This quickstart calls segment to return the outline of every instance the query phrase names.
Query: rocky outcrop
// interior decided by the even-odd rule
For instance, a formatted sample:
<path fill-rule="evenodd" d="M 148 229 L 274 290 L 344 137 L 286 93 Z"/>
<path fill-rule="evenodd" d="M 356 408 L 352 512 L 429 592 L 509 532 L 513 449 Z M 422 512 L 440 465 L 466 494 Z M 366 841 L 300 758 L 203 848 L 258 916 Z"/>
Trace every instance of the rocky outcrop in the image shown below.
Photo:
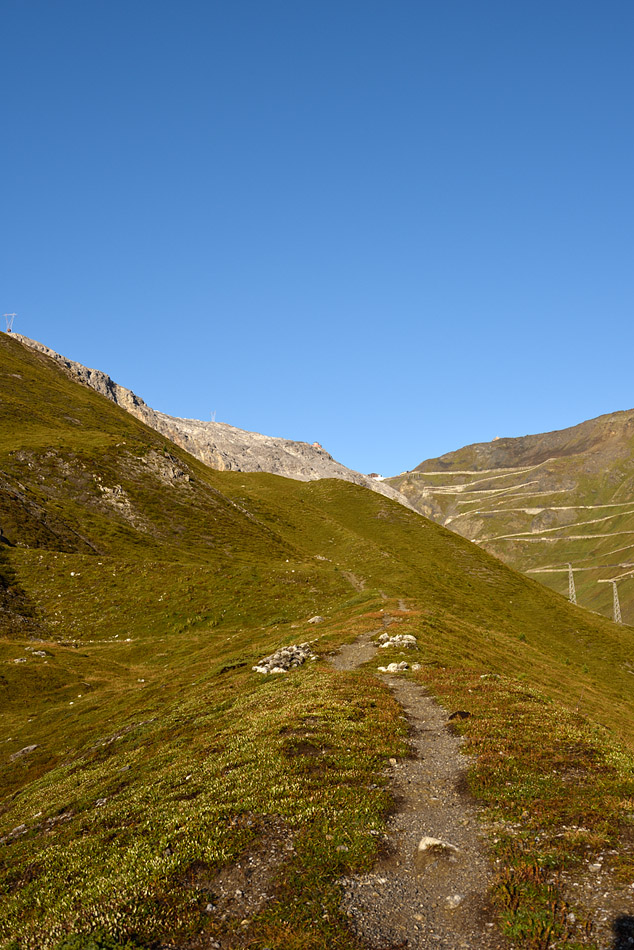
<path fill-rule="evenodd" d="M 266 472 L 305 481 L 327 478 L 336 478 L 356 483 L 388 497 L 408 507 L 412 507 L 401 493 L 384 482 L 349 469 L 337 461 L 319 444 L 295 441 L 243 430 L 224 423 L 174 417 L 154 410 L 132 391 L 121 386 L 104 373 L 84 366 L 59 354 L 42 344 L 19 334 L 12 334 L 13 338 L 53 359 L 72 377 L 100 393 L 211 467 L 221 471 Z"/>
<path fill-rule="evenodd" d="M 257 665 L 253 666 L 251 670 L 264 674 L 274 674 L 285 673 L 294 668 L 301 666 L 308 659 L 317 659 L 311 648 L 309 642 L 297 645 L 292 645 L 281 648 L 274 653 L 260 660 Z"/>

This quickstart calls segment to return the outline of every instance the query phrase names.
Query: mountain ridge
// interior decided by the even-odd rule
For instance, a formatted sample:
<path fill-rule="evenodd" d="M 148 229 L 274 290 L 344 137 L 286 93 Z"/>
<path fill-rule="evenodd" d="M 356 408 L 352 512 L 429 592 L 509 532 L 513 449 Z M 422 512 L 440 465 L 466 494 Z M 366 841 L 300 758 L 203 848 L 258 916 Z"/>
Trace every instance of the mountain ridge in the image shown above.
<path fill-rule="evenodd" d="M 106 372 L 91 368 L 61 355 L 44 344 L 17 333 L 11 333 L 14 339 L 54 360 L 72 377 L 103 395 L 214 469 L 221 471 L 266 472 L 303 481 L 309 481 L 324 478 L 337 478 L 359 484 L 409 507 L 410 503 L 405 497 L 384 482 L 350 469 L 337 461 L 319 444 L 286 439 L 240 429 L 225 423 L 198 420 L 171 416 L 153 409 L 131 390 L 118 384 Z"/>
<path fill-rule="evenodd" d="M 598 424 L 609 422 L 619 428 L 634 426 L 634 409 L 606 413 L 566 428 L 521 436 L 496 438 L 488 442 L 470 443 L 462 448 L 422 462 L 410 471 L 428 471 L 433 464 L 444 470 L 454 470 L 453 465 L 457 455 L 462 458 L 471 456 L 474 460 L 474 471 L 481 471 L 485 464 L 491 469 L 543 463 L 555 457 L 578 454 L 601 444 L 601 436 L 596 431 Z"/>

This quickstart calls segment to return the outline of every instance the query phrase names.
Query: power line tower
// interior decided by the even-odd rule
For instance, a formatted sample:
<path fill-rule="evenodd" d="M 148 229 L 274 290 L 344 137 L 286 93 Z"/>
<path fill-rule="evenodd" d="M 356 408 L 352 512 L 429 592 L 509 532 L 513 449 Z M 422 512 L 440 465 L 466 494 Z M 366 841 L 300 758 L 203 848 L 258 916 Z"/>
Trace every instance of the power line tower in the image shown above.
<path fill-rule="evenodd" d="M 575 585 L 572 565 L 569 562 L 568 566 L 569 580 L 569 601 L 573 604 L 577 604 Z"/>
<path fill-rule="evenodd" d="M 615 623 L 622 624 L 622 618 L 617 586 L 617 581 L 613 579 L 599 580 L 598 583 L 608 583 L 612 584 L 613 590 L 613 619 Z"/>
<path fill-rule="evenodd" d="M 17 314 L 15 313 L 5 313 L 4 315 L 6 322 L 6 333 L 12 333 L 13 322 Z"/>
<path fill-rule="evenodd" d="M 612 581 L 613 591 L 613 618 L 615 623 L 622 623 L 620 604 L 618 594 L 616 580 Z"/>

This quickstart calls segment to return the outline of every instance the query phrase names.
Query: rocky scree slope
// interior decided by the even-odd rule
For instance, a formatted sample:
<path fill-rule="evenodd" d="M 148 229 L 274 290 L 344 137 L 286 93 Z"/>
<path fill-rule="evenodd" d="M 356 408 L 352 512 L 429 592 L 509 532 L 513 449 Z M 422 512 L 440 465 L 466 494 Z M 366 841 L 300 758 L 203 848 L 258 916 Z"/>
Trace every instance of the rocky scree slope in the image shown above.
<path fill-rule="evenodd" d="M 43 344 L 18 334 L 13 334 L 13 338 L 53 359 L 75 379 L 94 389 L 214 469 L 221 471 L 266 472 L 305 481 L 327 478 L 338 478 L 364 486 L 410 507 L 408 500 L 393 488 L 373 478 L 349 469 L 337 461 L 319 444 L 295 441 L 243 430 L 224 423 L 174 417 L 154 410 L 132 391 L 118 384 L 102 371 L 86 367 L 57 353 Z"/>
<path fill-rule="evenodd" d="M 612 616 L 612 585 L 597 582 L 621 577 L 618 587 L 624 622 L 634 624 L 634 409 L 605 415 L 567 429 L 517 438 L 504 438 L 477 444 L 423 462 L 413 470 L 389 479 L 389 483 L 407 496 L 413 505 L 422 513 L 479 544 L 498 557 L 568 596 L 568 563 L 573 566 L 578 604 Z"/>

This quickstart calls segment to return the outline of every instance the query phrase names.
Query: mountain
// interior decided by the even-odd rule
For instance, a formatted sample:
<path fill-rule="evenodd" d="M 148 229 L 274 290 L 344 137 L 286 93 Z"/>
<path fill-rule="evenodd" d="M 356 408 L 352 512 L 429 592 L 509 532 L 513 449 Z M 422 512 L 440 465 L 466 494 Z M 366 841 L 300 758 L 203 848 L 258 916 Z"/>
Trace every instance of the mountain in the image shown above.
<path fill-rule="evenodd" d="M 349 469 L 338 462 L 318 443 L 299 442 L 250 432 L 222 423 L 172 417 L 151 408 L 132 391 L 121 386 L 100 370 L 91 369 L 64 357 L 42 344 L 19 334 L 12 334 L 20 342 L 54 359 L 69 375 L 94 389 L 213 468 L 222 471 L 267 472 L 305 481 L 327 478 L 337 478 L 362 485 L 409 506 L 409 502 L 394 489 L 377 479 Z"/>
<path fill-rule="evenodd" d="M 605 415 L 564 430 L 475 444 L 421 463 L 414 470 L 389 479 L 389 484 L 401 491 L 419 511 L 473 541 L 522 572 L 528 573 L 567 597 L 569 584 L 568 564 L 572 565 L 578 603 L 612 617 L 613 585 L 598 582 L 616 578 L 624 622 L 634 624 L 634 409 Z"/>
<path fill-rule="evenodd" d="M 569 603 L 449 530 L 379 494 L 342 479 L 294 480 L 271 474 L 213 470 L 108 399 L 69 376 L 56 361 L 10 336 L 0 338 L 0 710 L 0 949 L 8 950 L 235 950 L 268 946 L 277 950 L 361 950 L 341 901 L 342 881 L 351 876 L 381 888 L 375 861 L 389 861 L 389 821 L 399 803 L 392 780 L 412 751 L 407 716 L 377 664 L 409 662 L 401 681 L 414 697 L 423 689 L 443 703 L 441 720 L 462 735 L 470 769 L 460 793 L 477 797 L 492 864 L 491 904 L 482 909 L 519 950 L 549 946 L 593 947 L 594 891 L 613 916 L 628 913 L 622 895 L 633 878 L 634 727 L 630 631 Z M 408 649 L 392 644 L 358 670 L 336 669 L 327 658 L 340 647 L 388 630 L 416 638 Z M 315 658 L 285 675 L 263 675 L 252 668 L 282 647 L 307 643 Z M 453 812 L 445 817 L 448 834 L 462 819 Z"/>

